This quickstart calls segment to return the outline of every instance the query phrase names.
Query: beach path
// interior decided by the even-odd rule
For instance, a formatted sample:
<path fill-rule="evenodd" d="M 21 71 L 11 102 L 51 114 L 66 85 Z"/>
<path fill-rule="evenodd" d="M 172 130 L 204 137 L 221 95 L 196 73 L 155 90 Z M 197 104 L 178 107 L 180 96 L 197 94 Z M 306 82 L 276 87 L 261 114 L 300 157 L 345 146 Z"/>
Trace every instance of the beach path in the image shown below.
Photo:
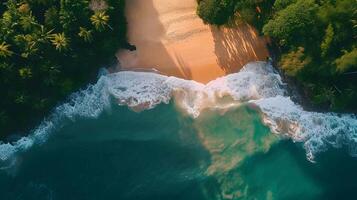
<path fill-rule="evenodd" d="M 251 61 L 265 60 L 268 55 L 265 38 L 258 35 L 257 31 L 252 27 L 246 24 L 242 24 L 235 28 L 218 27 L 206 25 L 196 14 L 196 9 L 197 5 L 196 0 L 127 0 L 125 10 L 128 22 L 128 38 L 129 42 L 137 47 L 137 51 L 120 50 L 117 55 L 122 69 L 127 70 L 148 70 L 155 69 L 166 75 L 174 76 L 206 83 L 219 77 L 231 73 L 239 71 L 240 68 Z"/>

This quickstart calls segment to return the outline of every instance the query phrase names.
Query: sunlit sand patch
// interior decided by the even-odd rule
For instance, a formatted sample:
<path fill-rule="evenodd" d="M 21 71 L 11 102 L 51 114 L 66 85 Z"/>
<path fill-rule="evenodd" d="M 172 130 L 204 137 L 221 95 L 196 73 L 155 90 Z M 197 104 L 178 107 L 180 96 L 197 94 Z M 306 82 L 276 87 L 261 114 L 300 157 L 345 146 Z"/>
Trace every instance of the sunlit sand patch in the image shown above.
<path fill-rule="evenodd" d="M 240 24 L 230 28 L 226 27 L 215 27 L 204 24 L 200 18 L 196 15 L 196 0 L 128 0 L 126 4 L 126 14 L 128 22 L 128 36 L 129 42 L 137 47 L 137 51 L 120 50 L 117 55 L 122 69 L 154 68 L 167 75 L 194 80 L 205 83 L 230 73 L 236 72 L 247 63 L 251 61 L 265 60 L 268 55 L 266 44 L 266 38 L 260 37 L 254 28 L 246 24 Z"/>

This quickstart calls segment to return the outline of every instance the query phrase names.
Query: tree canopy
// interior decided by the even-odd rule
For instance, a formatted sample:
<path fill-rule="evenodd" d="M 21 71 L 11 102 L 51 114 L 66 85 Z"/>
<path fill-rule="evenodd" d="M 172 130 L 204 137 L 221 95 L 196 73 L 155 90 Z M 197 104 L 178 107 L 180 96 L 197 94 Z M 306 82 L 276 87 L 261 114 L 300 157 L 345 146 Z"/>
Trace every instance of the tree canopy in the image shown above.
<path fill-rule="evenodd" d="M 43 117 L 56 104 L 70 93 L 86 84 L 95 77 L 98 68 L 109 62 L 114 56 L 119 47 L 126 43 L 126 22 L 124 14 L 125 0 L 6 0 L 0 7 L 0 87 L 3 92 L 0 103 L 0 138 L 8 133 L 24 131 Z M 101 2 L 104 7 L 93 6 L 96 2 Z"/>
<path fill-rule="evenodd" d="M 276 16 L 272 19 L 268 21 L 265 25 L 263 29 L 263 33 L 272 37 L 280 41 L 280 45 L 289 45 L 304 42 L 305 37 L 301 37 L 302 34 L 304 34 L 304 31 L 308 30 L 312 31 L 316 25 L 315 17 L 317 6 L 312 0 L 306 0 L 304 1 L 299 1 L 286 7 L 286 8 L 276 13 Z"/>
<path fill-rule="evenodd" d="M 277 47 L 276 50 L 279 54 L 278 60 L 279 66 L 285 74 L 293 78 L 305 89 L 305 92 L 315 104 L 334 110 L 351 111 L 357 111 L 357 66 L 357 55 L 356 51 L 357 45 L 357 4 L 355 0 L 226 0 L 224 4 L 220 4 L 218 0 L 201 0 L 197 2 L 209 11 L 202 12 L 199 7 L 198 13 L 202 13 L 201 17 L 206 23 L 215 24 L 216 20 L 222 20 L 214 13 L 219 13 L 221 9 L 231 10 L 225 6 L 233 8 L 233 12 L 228 12 L 221 24 L 227 24 L 231 20 L 236 20 L 233 16 L 240 16 L 239 20 L 243 20 L 254 25 L 263 34 L 272 38 Z"/>
<path fill-rule="evenodd" d="M 230 16 L 231 17 L 234 12 L 234 2 L 231 0 L 198 0 L 198 5 L 197 12 L 200 17 L 204 20 L 204 22 L 211 24 L 221 25 L 227 22 Z"/>

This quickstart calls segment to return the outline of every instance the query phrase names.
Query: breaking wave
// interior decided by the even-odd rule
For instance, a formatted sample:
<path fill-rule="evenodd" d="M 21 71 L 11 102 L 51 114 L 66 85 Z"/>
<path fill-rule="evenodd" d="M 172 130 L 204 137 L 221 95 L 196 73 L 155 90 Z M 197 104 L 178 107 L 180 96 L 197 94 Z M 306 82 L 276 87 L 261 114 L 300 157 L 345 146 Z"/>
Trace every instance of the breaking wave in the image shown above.
<path fill-rule="evenodd" d="M 286 136 L 297 142 L 303 142 L 308 158 L 312 161 L 317 153 L 324 151 L 330 146 L 336 147 L 347 146 L 351 154 L 357 156 L 357 119 L 355 115 L 340 115 L 333 113 L 321 113 L 304 111 L 301 106 L 294 103 L 287 95 L 284 84 L 271 65 L 264 62 L 256 62 L 248 64 L 239 72 L 214 80 L 207 84 L 203 84 L 193 81 L 146 72 L 131 72 L 127 71 L 101 76 L 96 84 L 90 86 L 86 89 L 72 95 L 69 102 L 57 107 L 51 116 L 28 136 L 12 143 L 0 143 L 0 160 L 4 162 L 10 160 L 15 154 L 26 150 L 35 144 L 39 144 L 46 141 L 50 134 L 56 131 L 68 121 L 72 121 L 79 117 L 88 118 L 97 118 L 104 110 L 109 109 L 114 99 L 120 105 L 126 105 L 135 111 L 139 111 L 153 108 L 157 105 L 163 103 L 168 104 L 172 98 L 176 105 L 186 113 L 194 118 L 198 117 L 203 109 L 209 108 L 216 109 L 228 108 L 234 106 L 247 105 L 255 108 L 262 113 L 264 123 L 269 126 L 272 132 Z"/>

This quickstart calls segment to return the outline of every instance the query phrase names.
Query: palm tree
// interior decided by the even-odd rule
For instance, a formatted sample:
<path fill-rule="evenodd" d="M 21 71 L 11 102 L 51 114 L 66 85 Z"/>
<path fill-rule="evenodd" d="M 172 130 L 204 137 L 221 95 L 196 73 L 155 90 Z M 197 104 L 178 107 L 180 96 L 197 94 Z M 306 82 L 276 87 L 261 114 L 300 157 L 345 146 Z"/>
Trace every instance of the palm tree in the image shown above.
<path fill-rule="evenodd" d="M 3 41 L 0 45 L 0 57 L 4 57 L 5 58 L 10 56 L 14 53 L 9 49 L 10 45 L 9 45 L 4 42 Z"/>
<path fill-rule="evenodd" d="M 50 40 L 52 35 L 53 29 L 48 31 L 47 31 L 43 25 L 40 25 L 40 28 L 38 32 L 37 33 L 37 40 L 42 43 L 47 43 L 48 41 L 49 40 Z"/>
<path fill-rule="evenodd" d="M 86 42 L 91 42 L 93 38 L 92 33 L 92 31 L 90 30 L 85 29 L 87 28 L 80 27 L 80 32 L 78 34 L 79 37 L 84 38 L 82 39 Z"/>
<path fill-rule="evenodd" d="M 22 67 L 24 68 L 20 68 L 19 71 L 18 69 L 20 77 L 24 79 L 27 79 L 32 77 L 32 71 L 31 69 L 27 67 Z"/>
<path fill-rule="evenodd" d="M 92 15 L 90 19 L 92 24 L 93 24 L 96 29 L 96 30 L 101 31 L 107 26 L 111 28 L 108 24 L 109 20 L 109 15 L 107 15 L 105 11 L 99 11 L 97 12 L 93 15 Z"/>
<path fill-rule="evenodd" d="M 25 31 L 29 31 L 30 30 L 36 25 L 38 25 L 34 17 L 31 12 L 30 13 L 20 17 L 20 24 Z"/>
<path fill-rule="evenodd" d="M 21 53 L 21 57 L 27 58 L 30 56 L 35 56 L 40 49 L 42 44 L 48 44 L 53 37 L 53 35 L 51 34 L 53 30 L 47 31 L 43 25 L 40 25 L 40 27 L 37 31 L 30 34 L 22 35 L 22 34 L 15 36 L 15 39 L 23 49 L 23 53 Z"/>
<path fill-rule="evenodd" d="M 38 40 L 32 35 L 28 34 L 24 36 L 25 40 L 25 50 L 21 55 L 22 57 L 27 58 L 34 55 L 38 52 Z"/>
<path fill-rule="evenodd" d="M 67 39 L 64 33 L 59 33 L 55 34 L 52 34 L 52 38 L 51 41 L 53 45 L 54 45 L 56 49 L 60 51 L 65 50 L 68 48 L 69 44 L 69 39 Z"/>

